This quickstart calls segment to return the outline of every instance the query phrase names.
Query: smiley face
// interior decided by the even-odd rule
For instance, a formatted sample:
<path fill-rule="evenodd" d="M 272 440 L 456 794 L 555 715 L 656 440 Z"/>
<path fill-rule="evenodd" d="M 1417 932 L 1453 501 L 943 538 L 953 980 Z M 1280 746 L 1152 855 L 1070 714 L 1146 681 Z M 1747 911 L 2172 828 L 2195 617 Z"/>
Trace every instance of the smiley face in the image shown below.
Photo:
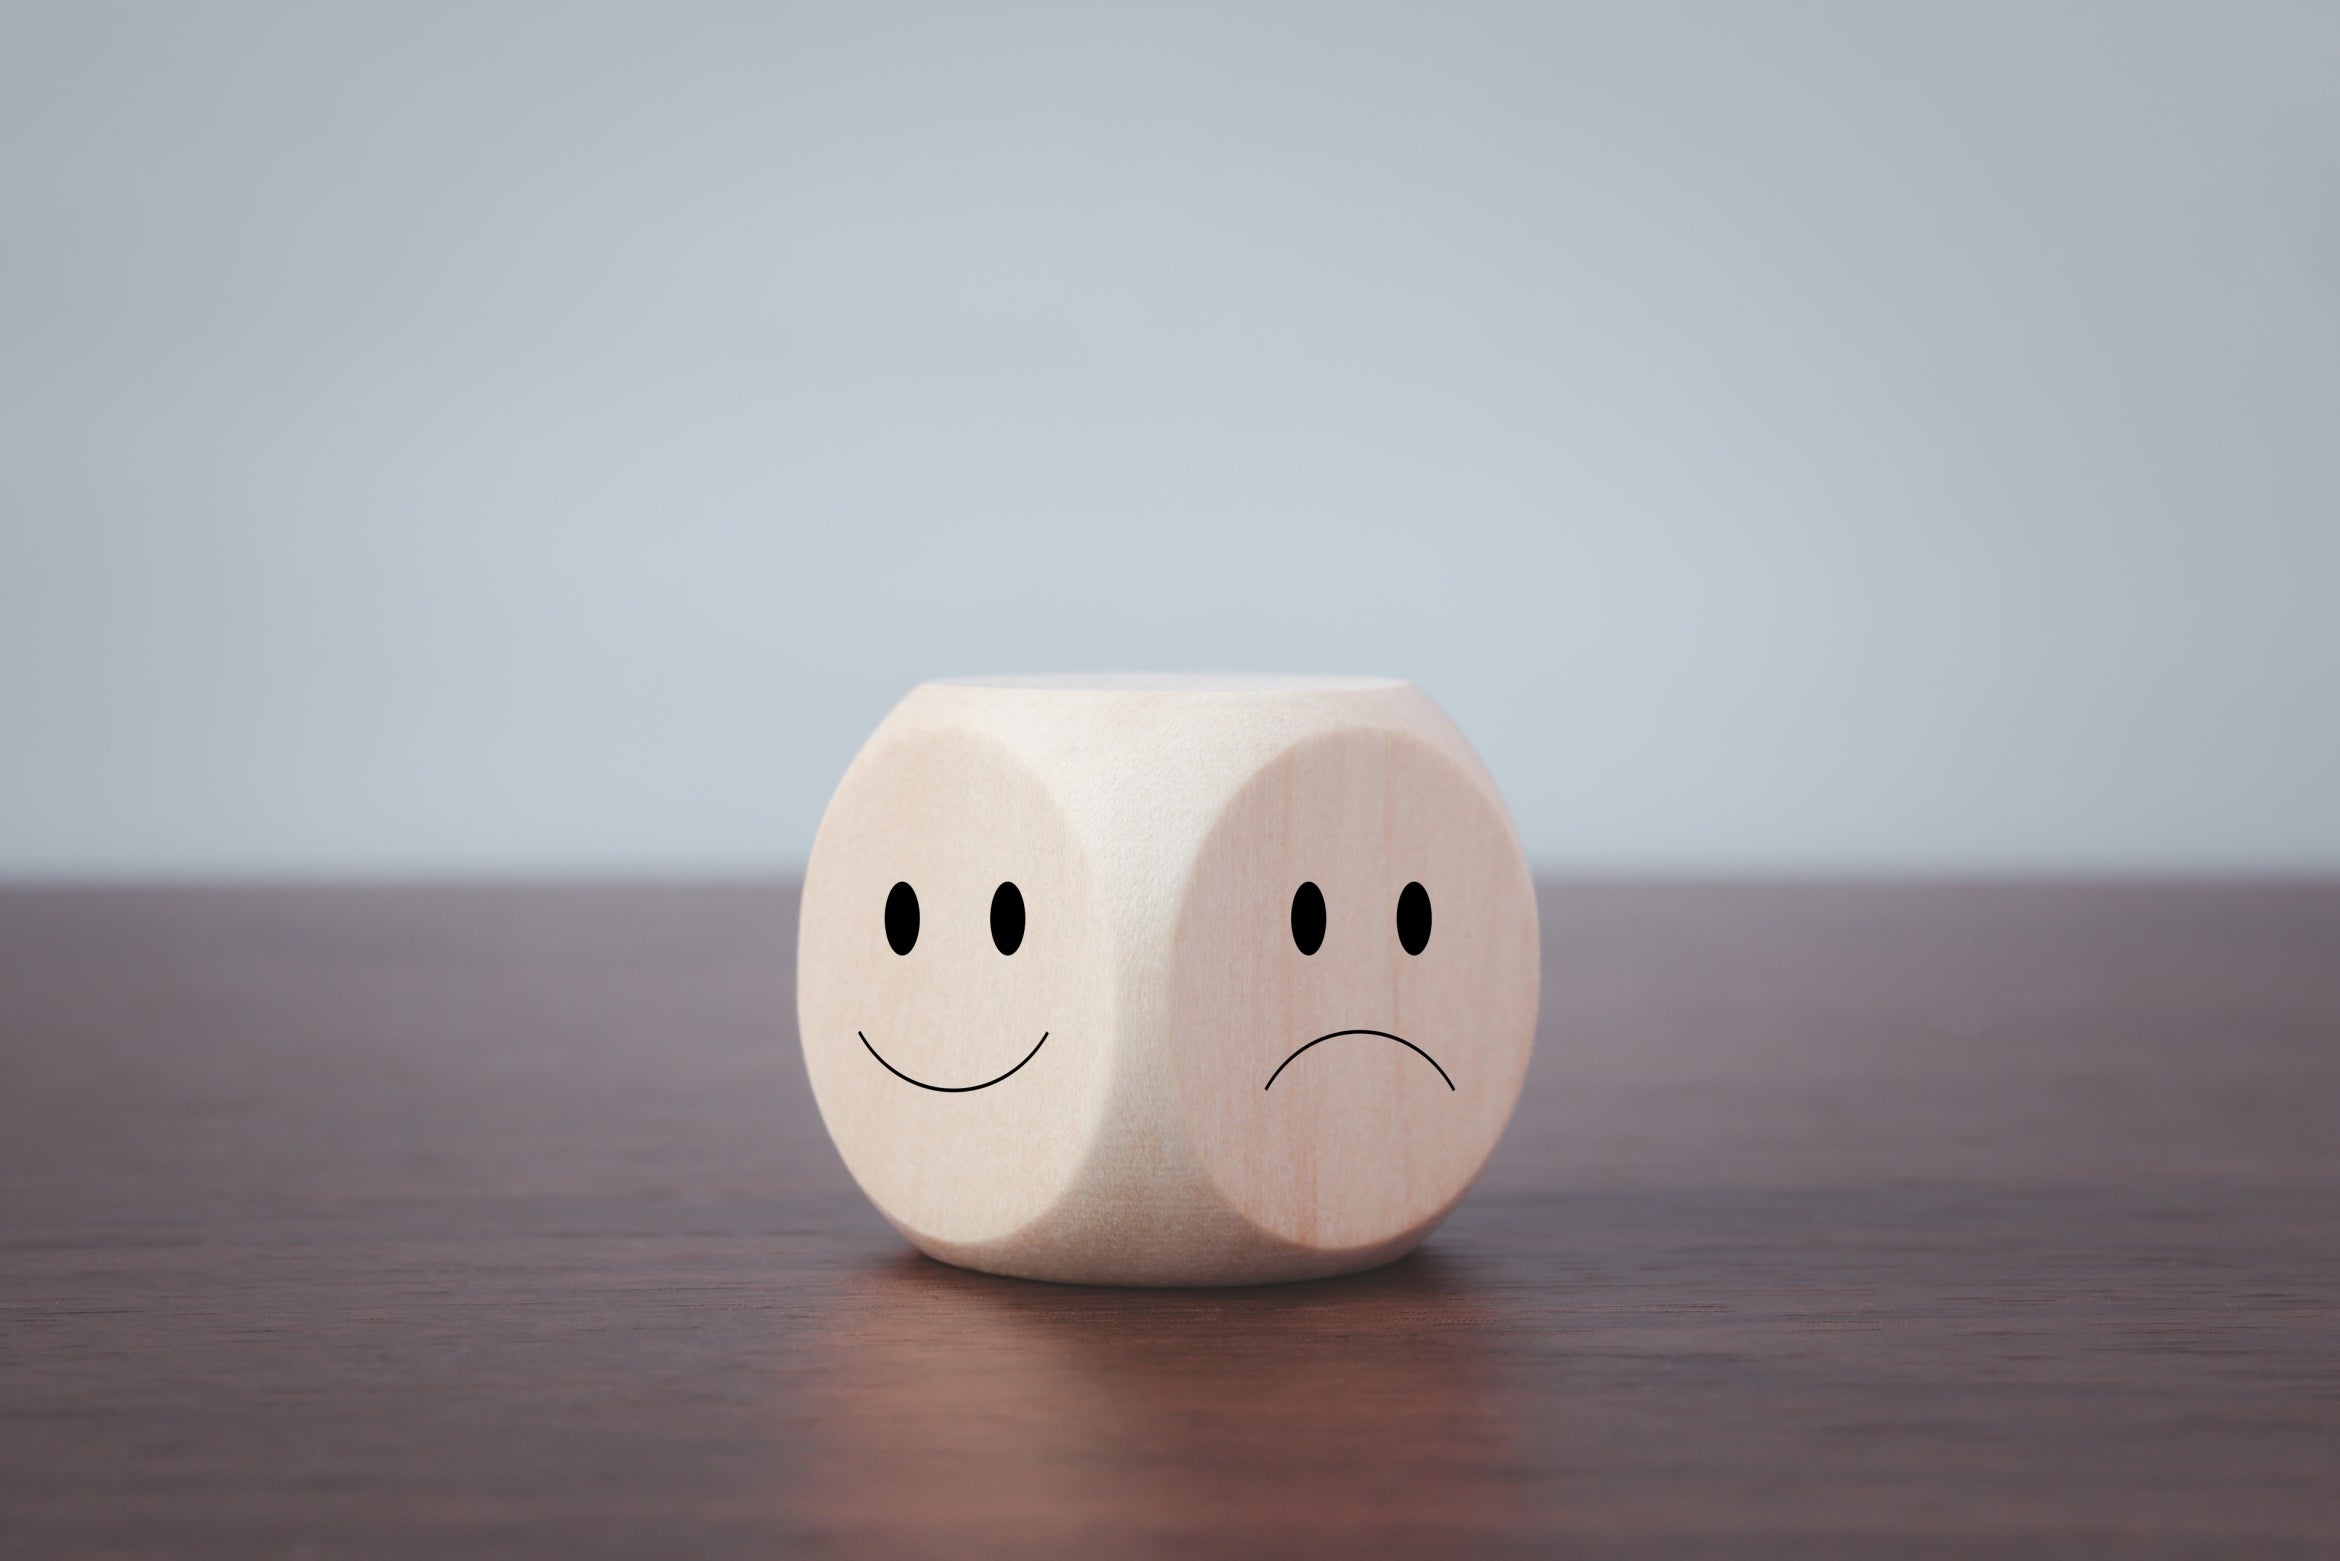
<path fill-rule="evenodd" d="M 888 943 L 896 955 L 906 957 L 915 950 L 920 926 L 920 907 L 914 887 L 908 881 L 897 881 L 888 893 L 884 909 L 884 927 Z M 1022 944 L 1027 917 L 1020 889 L 1011 881 L 1001 882 L 992 898 L 990 921 L 994 945 L 1003 956 L 1013 956 Z M 865 1034 L 857 1031 L 857 1037 L 882 1067 L 909 1085 L 938 1093 L 963 1094 L 1001 1084 L 1030 1062 L 1047 1040 L 1046 1031 L 1023 1058 L 997 1077 L 970 1084 L 939 1084 L 916 1078 L 887 1061 Z"/>
<path fill-rule="evenodd" d="M 1445 754 L 1398 733 L 1344 730 L 1303 742 L 1255 774 L 1224 810 L 1202 847 L 1181 914 L 1171 977 L 1171 1009 L 1180 1033 L 1179 1076 L 1191 1144 L 1219 1191 L 1256 1226 L 1319 1251 L 1367 1247 L 1435 1222 L 1476 1176 L 1511 1113 L 1533 1041 L 1538 951 L 1532 885 L 1493 789 Z"/>
<path fill-rule="evenodd" d="M 853 1174 L 880 1209 L 919 1244 L 942 1249 L 976 1246 L 1020 1229 L 1060 1198 L 1096 1131 L 1104 1100 L 1108 1003 L 1088 858 L 1041 780 L 1000 745 L 970 735 L 921 733 L 874 744 L 857 759 L 831 804 L 807 867 L 799 949 L 799 1012 L 806 1062 L 821 1111 Z"/>

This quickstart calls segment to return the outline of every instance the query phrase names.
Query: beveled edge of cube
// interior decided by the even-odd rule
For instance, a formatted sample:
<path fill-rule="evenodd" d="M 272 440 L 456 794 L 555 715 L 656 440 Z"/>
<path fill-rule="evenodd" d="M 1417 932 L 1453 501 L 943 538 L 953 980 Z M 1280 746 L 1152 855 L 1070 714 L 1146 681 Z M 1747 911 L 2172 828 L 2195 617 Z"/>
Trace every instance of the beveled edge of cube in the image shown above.
<path fill-rule="evenodd" d="M 1102 693 L 1289 694 L 1375 692 L 1406 687 L 1408 680 L 1391 676 L 1252 672 L 1126 672 L 999 674 L 942 677 L 924 680 L 927 685 L 960 688 Z"/>

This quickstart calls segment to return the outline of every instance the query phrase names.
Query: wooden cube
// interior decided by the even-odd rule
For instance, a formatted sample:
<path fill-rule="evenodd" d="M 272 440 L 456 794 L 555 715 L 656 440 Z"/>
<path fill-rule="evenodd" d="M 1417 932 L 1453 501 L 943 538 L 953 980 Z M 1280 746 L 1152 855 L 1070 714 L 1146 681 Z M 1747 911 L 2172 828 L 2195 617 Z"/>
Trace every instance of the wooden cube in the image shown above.
<path fill-rule="evenodd" d="M 1325 1276 L 1370 1267 L 1407 1253 L 1455 1206 L 1480 1171 L 1515 1105 L 1532 1048 L 1539 987 L 1538 925 L 1529 872 L 1496 786 L 1454 724 L 1410 683 L 1366 678 L 1135 675 L 948 680 L 918 686 L 887 716 L 850 766 L 819 827 L 803 889 L 798 978 L 801 1043 L 821 1113 L 849 1169 L 878 1209 L 922 1252 L 973 1269 L 1058 1281 L 1151 1285 L 1235 1284 Z"/>

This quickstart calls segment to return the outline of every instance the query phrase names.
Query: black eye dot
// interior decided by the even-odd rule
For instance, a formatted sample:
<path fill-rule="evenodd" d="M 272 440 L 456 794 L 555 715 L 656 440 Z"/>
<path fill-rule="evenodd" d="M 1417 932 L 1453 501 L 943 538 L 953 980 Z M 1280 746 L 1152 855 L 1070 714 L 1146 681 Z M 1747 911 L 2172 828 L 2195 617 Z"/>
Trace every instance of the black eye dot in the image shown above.
<path fill-rule="evenodd" d="M 1024 900 L 1017 886 L 1012 881 L 1001 883 L 995 891 L 990 910 L 990 925 L 994 943 L 1002 955 L 1014 955 L 1021 943 L 1025 934 L 1026 914 Z"/>
<path fill-rule="evenodd" d="M 1396 910 L 1396 925 L 1401 944 L 1409 955 L 1420 955 L 1430 939 L 1432 925 L 1432 909 L 1428 893 L 1419 882 L 1409 882 L 1400 893 Z"/>
<path fill-rule="evenodd" d="M 916 944 L 920 923 L 920 908 L 914 889 L 906 882 L 896 882 L 889 893 L 884 910 L 884 924 L 888 942 L 897 955 L 907 955 Z"/>
<path fill-rule="evenodd" d="M 1321 946 L 1325 935 L 1327 914 L 1323 895 L 1316 884 L 1311 881 L 1301 884 L 1293 897 L 1290 914 L 1292 935 L 1296 946 L 1303 955 L 1313 956 Z"/>

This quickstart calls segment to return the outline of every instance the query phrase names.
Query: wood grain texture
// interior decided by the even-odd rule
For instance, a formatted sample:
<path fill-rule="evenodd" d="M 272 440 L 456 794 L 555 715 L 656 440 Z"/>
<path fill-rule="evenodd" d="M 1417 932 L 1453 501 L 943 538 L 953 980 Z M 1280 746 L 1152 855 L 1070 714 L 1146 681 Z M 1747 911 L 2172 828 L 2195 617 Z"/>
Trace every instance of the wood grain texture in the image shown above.
<path fill-rule="evenodd" d="M 2001 1555 L 2340 1554 L 2340 888 L 2136 888 L 1562 888 L 1544 894 L 1545 1025 L 1518 1118 L 1475 1193 L 1417 1255 L 1369 1275 L 1263 1291 L 1122 1293 L 984 1278 L 913 1257 L 853 1190 L 816 1120 L 792 1030 L 788 888 L 84 892 L 0 894 L 0 1551 L 10 1555 L 1105 1554 Z"/>

